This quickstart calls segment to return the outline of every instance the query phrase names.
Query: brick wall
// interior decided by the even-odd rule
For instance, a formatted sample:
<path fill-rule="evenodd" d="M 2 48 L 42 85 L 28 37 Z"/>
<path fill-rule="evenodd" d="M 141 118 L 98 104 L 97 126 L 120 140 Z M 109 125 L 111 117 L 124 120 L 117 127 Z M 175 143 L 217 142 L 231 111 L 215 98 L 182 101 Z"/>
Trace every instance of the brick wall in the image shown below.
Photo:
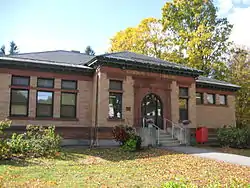
<path fill-rule="evenodd" d="M 108 113 L 109 107 L 108 109 L 109 103 L 109 82 L 110 78 L 107 77 L 107 73 L 101 71 L 99 81 L 98 103 L 98 126 L 101 127 L 113 127 L 117 125 L 127 123 L 125 124 L 133 125 L 134 111 L 133 113 L 134 97 L 134 93 L 133 80 L 131 76 L 127 76 L 123 81 L 123 90 L 122 115 L 123 119 L 121 120 L 114 120 L 108 119 Z"/>
<path fill-rule="evenodd" d="M 37 76 L 30 76 L 30 85 L 31 87 L 29 95 L 29 117 L 25 118 L 12 118 L 12 126 L 26 126 L 27 124 L 42 125 L 46 126 L 47 125 L 54 125 L 60 127 L 87 127 L 91 126 L 92 114 L 92 102 L 91 104 L 92 98 L 92 81 L 78 80 L 78 89 L 79 91 L 77 95 L 77 119 L 72 121 L 64 120 L 60 119 L 60 105 L 61 97 L 60 93 L 61 83 L 61 78 L 58 78 L 58 74 L 56 79 L 55 77 L 55 86 L 54 97 L 54 111 L 53 118 L 46 120 L 36 120 L 36 89 L 35 89 L 37 82 Z M 0 100 L 0 118 L 3 119 L 7 118 L 9 116 L 10 94 L 11 74 L 4 73 L 0 73 L 0 79 L 3 80 L 0 85 L 0 91 L 1 95 Z M 39 73 L 42 77 L 43 72 Z M 26 76 L 29 76 L 28 71 Z M 61 75 L 63 80 L 64 75 Z M 52 77 L 47 77 L 50 78 Z"/>
<path fill-rule="evenodd" d="M 206 104 L 206 93 L 204 93 L 204 105 L 197 105 L 196 107 L 196 111 L 197 117 L 196 115 L 197 121 L 197 126 L 205 126 L 209 128 L 219 128 L 224 126 L 225 125 L 230 125 L 235 126 L 235 96 L 233 95 L 228 95 L 227 98 L 227 105 L 225 106 L 219 105 L 219 101 L 218 94 L 216 96 L 216 101 L 217 105 L 212 105 Z"/>
<path fill-rule="evenodd" d="M 171 118 L 172 122 L 178 122 L 179 120 L 179 106 L 178 102 L 179 98 L 179 89 L 177 85 L 176 81 L 172 81 L 171 88 Z"/>

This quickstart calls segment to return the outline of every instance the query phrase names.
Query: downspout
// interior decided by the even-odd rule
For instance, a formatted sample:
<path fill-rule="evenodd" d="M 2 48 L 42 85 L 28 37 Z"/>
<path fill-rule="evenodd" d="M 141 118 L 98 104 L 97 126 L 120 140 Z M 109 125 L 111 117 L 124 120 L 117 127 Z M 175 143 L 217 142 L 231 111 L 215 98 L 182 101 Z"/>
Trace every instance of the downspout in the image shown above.
<path fill-rule="evenodd" d="M 94 133 L 93 137 L 94 135 L 92 146 L 98 146 L 98 109 L 99 95 L 99 68 L 95 69 L 98 70 L 98 71 L 96 75 L 96 88 L 95 99 L 96 97 L 95 106 L 95 118 L 94 129 Z"/>

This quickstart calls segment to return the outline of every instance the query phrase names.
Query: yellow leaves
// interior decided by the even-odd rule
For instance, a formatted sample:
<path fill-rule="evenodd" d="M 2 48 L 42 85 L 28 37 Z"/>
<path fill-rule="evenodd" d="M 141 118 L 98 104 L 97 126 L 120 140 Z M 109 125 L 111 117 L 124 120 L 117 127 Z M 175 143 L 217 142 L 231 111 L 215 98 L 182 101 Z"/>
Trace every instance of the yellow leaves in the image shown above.
<path fill-rule="evenodd" d="M 219 184 L 221 188 L 228 183 L 234 181 L 243 185 L 250 183 L 250 168 L 241 166 L 234 165 L 196 157 L 189 155 L 176 153 L 159 149 L 146 149 L 139 152 L 125 152 L 117 148 L 113 149 L 70 149 L 64 152 L 66 156 L 62 159 L 30 159 L 30 165 L 22 167 L 20 163 L 18 166 L 4 165 L 0 166 L 0 172 L 4 172 L 0 178 L 0 187 L 31 187 L 30 185 L 37 187 L 114 187 L 159 187 L 169 181 L 179 182 L 183 182 L 201 187 L 210 184 Z M 43 168 L 46 166 L 53 166 L 50 168 Z M 13 168 L 8 168 L 10 166 Z"/>

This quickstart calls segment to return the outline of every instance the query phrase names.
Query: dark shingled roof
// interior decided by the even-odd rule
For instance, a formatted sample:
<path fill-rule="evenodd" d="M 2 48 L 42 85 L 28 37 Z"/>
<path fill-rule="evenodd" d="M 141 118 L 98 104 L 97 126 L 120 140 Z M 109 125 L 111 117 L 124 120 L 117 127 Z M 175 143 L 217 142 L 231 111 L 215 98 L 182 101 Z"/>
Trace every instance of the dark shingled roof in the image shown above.
<path fill-rule="evenodd" d="M 148 56 L 141 54 L 136 53 L 127 51 L 122 51 L 124 52 L 110 53 L 109 53 L 97 56 L 97 58 L 100 57 L 114 59 L 128 61 L 136 63 L 140 63 L 154 65 L 162 66 L 168 68 L 181 69 L 183 70 L 196 72 L 201 74 L 202 72 L 202 71 L 195 69 L 179 64 L 174 63 L 157 58 Z"/>
<path fill-rule="evenodd" d="M 215 79 L 202 76 L 199 76 L 197 80 L 196 79 L 196 83 L 207 84 L 211 85 L 224 86 L 233 88 L 238 89 L 240 88 L 240 86 L 233 84 L 223 81 Z"/>
<path fill-rule="evenodd" d="M 111 65 L 127 63 L 131 66 L 135 66 L 140 65 L 139 68 L 148 67 L 150 72 L 155 69 L 168 70 L 171 71 L 166 74 L 173 73 L 180 72 L 184 75 L 190 75 L 198 77 L 196 81 L 197 87 L 211 87 L 229 89 L 236 91 L 241 87 L 227 82 L 214 79 L 202 76 L 200 76 L 203 72 L 199 70 L 187 67 L 187 66 L 166 61 L 156 58 L 152 57 L 127 51 L 120 52 L 114 53 L 109 53 L 97 56 L 90 56 L 80 52 L 72 51 L 57 50 L 55 51 L 49 51 L 28 53 L 24 53 L 10 56 L 6 57 L 0 57 L 0 61 L 11 62 L 30 63 L 36 65 L 44 65 L 56 67 L 67 67 L 73 69 L 76 71 L 84 70 L 82 71 L 93 70 L 90 66 L 99 61 L 110 62 L 114 63 Z"/>
<path fill-rule="evenodd" d="M 61 50 L 57 50 L 55 51 L 49 51 L 39 52 L 23 53 L 15 55 L 9 56 L 9 57 L 25 59 L 42 61 L 46 61 L 58 63 L 73 64 L 84 64 L 88 62 L 96 56 L 94 56 L 86 55 L 86 54 L 75 51 L 67 51 Z"/>

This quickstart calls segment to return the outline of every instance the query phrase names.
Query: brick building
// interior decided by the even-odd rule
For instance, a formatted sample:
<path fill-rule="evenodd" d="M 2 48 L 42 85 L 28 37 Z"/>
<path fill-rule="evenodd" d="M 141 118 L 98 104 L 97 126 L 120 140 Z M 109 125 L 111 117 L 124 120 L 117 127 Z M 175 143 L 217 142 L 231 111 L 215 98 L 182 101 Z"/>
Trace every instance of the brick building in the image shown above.
<path fill-rule="evenodd" d="M 133 125 L 138 128 L 143 126 L 143 118 L 151 118 L 160 129 L 166 130 L 173 122 L 177 124 L 185 120 L 190 120 L 189 128 L 196 128 L 200 126 L 205 126 L 211 129 L 215 129 L 227 125 L 235 125 L 235 92 L 241 87 L 229 83 L 208 78 L 202 76 L 202 71 L 139 54 L 128 52 L 113 53 L 96 56 L 90 56 L 74 51 L 50 51 L 44 52 L 28 53 L 5 57 L 0 57 L 0 115 L 2 119 L 7 118 L 12 119 L 12 125 L 9 131 L 22 131 L 27 124 L 44 125 L 55 125 L 57 130 L 63 137 L 67 143 L 90 144 L 92 140 L 105 141 L 112 140 L 112 127 L 121 124 Z"/>

